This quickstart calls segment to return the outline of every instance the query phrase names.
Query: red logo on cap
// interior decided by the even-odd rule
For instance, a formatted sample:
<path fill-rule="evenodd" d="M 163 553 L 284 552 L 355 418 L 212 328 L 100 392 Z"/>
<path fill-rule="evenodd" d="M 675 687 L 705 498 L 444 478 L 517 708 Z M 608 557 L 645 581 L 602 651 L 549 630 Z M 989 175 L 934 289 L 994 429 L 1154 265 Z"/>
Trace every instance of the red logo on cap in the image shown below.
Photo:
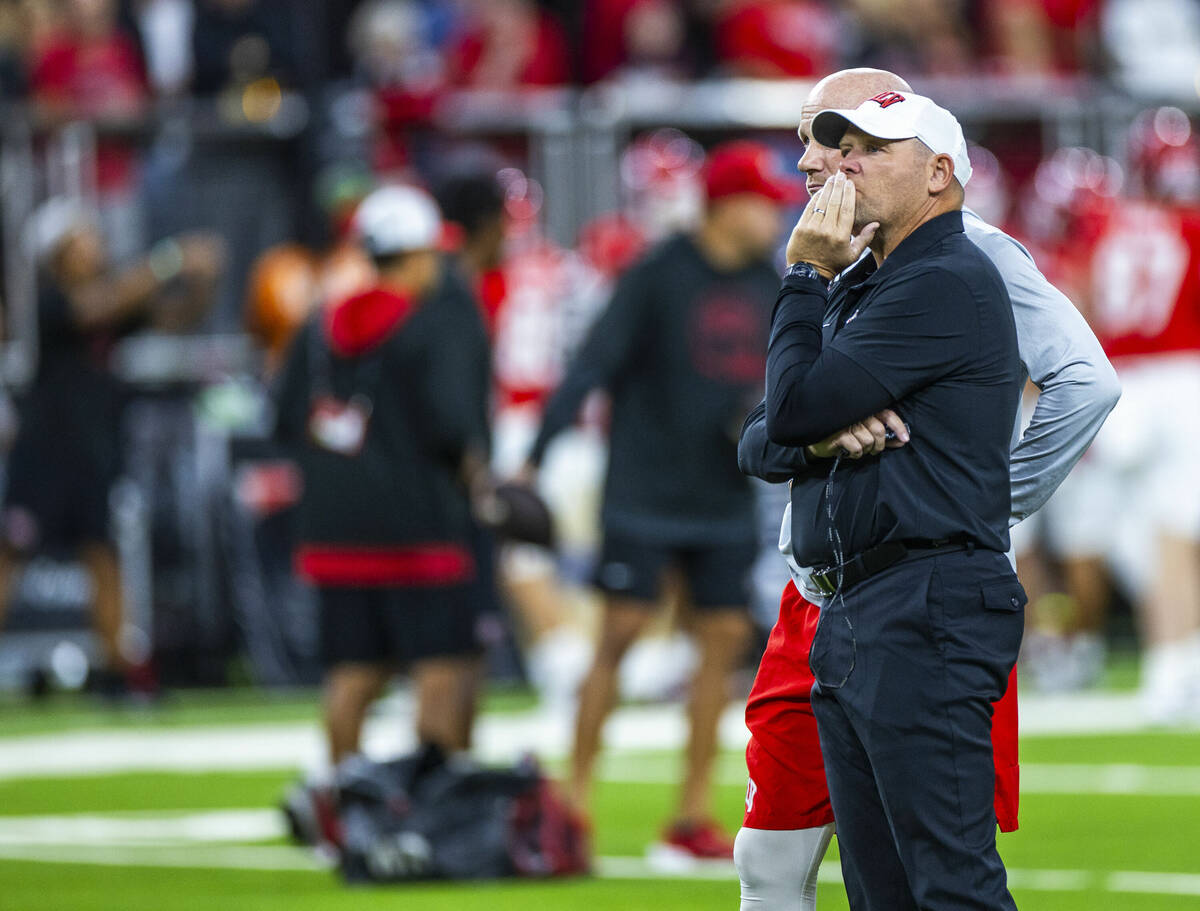
<path fill-rule="evenodd" d="M 891 105 L 906 100 L 902 94 L 892 91 L 881 93 L 869 99 L 879 104 L 882 108 L 886 108 Z"/>

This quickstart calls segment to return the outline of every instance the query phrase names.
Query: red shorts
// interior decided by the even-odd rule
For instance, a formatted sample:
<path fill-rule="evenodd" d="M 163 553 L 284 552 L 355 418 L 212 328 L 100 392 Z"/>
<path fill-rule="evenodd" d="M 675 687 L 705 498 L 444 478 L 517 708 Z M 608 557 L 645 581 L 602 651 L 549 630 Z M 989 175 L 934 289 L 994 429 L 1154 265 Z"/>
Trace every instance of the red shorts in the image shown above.
<path fill-rule="evenodd" d="M 834 822 L 810 697 L 814 679 L 807 660 L 819 618 L 819 609 L 802 597 L 791 581 L 783 590 L 779 619 L 772 630 L 747 703 L 745 718 L 751 735 L 746 752 L 749 777 L 744 827 L 771 830 L 792 830 L 817 827 Z M 1017 689 L 1015 667 L 1005 694 L 994 706 L 992 739 L 996 771 L 995 810 L 1001 831 L 1016 830 L 1019 792 Z"/>

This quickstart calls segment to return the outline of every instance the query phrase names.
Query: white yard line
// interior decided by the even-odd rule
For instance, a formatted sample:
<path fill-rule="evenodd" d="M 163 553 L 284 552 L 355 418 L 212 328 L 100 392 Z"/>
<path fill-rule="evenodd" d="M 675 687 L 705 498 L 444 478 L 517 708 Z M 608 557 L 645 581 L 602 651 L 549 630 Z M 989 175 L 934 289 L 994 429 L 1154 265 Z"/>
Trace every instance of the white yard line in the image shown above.
<path fill-rule="evenodd" d="M 0 817 L 0 847 L 74 844 L 154 846 L 264 841 L 283 837 L 288 833 L 281 812 L 273 809 L 248 809 L 190 812 L 155 811 L 142 813 L 100 814 L 71 814 L 13 817 Z"/>
<path fill-rule="evenodd" d="M 285 845 L 132 846 L 127 844 L 113 845 L 16 845 L 0 844 L 0 859 L 51 863 L 92 864 L 105 866 L 227 869 L 318 871 L 330 867 L 312 851 Z"/>
<path fill-rule="evenodd" d="M 323 763 L 324 747 L 321 729 L 314 723 L 242 724 L 199 727 L 84 730 L 0 739 L 0 780 L 23 777 L 89 775 L 127 771 L 212 771 L 292 768 L 316 769 Z M 1087 694 L 1069 698 L 1031 697 L 1022 701 L 1022 733 L 1027 736 L 1143 730 L 1135 695 Z M 531 711 L 526 713 L 484 716 L 479 722 L 475 736 L 477 756 L 488 762 L 508 761 L 530 752 L 552 762 L 567 755 L 572 725 L 565 715 Z M 687 728 L 683 707 L 675 705 L 622 708 L 613 715 L 604 732 L 610 755 L 636 751 L 678 750 L 686 741 Z M 394 756 L 413 748 L 411 704 L 402 700 L 369 720 L 365 741 L 368 755 Z M 748 737 L 740 706 L 734 705 L 722 717 L 719 740 L 725 749 L 742 750 Z M 1194 793 L 1194 777 L 1184 781 L 1182 793 Z M 1036 791 L 1038 779 L 1036 773 L 1028 784 Z"/>
<path fill-rule="evenodd" d="M 1106 876 L 1105 887 L 1107 891 L 1144 894 L 1148 893 L 1191 896 L 1200 896 L 1200 874 L 1133 872 L 1126 871 L 1112 873 Z"/>
<path fill-rule="evenodd" d="M 0 819 L 0 859 L 113 866 L 294 871 L 327 871 L 331 864 L 310 850 L 282 845 L 252 845 L 232 843 L 239 840 L 280 837 L 284 830 L 278 813 L 268 810 L 221 810 L 196 813 L 88 814 Z M 1096 890 L 1114 893 L 1200 896 L 1200 873 L 1172 873 L 1125 871 L 1109 873 L 1082 870 L 1024 869 L 1009 869 L 1010 885 L 1019 890 L 1046 892 L 1076 892 Z M 595 859 L 596 876 L 611 879 L 692 879 L 733 882 L 737 875 L 731 863 L 701 862 L 681 870 L 668 871 L 642 857 L 603 856 Z M 834 884 L 842 882 L 838 865 L 828 862 L 819 869 L 819 882 Z"/>
<path fill-rule="evenodd" d="M 1023 793 L 1169 796 L 1200 796 L 1200 766 L 1162 766 L 1123 764 L 1022 764 L 1020 775 L 1020 787 Z"/>
<path fill-rule="evenodd" d="M 1096 795 L 1200 796 L 1200 766 L 1163 766 L 1120 764 L 1056 764 L 1028 763 L 1021 766 L 1020 783 L 1022 793 Z M 610 754 L 601 758 L 598 775 L 601 780 L 631 783 L 674 784 L 681 780 L 682 761 L 673 755 L 642 756 Z M 741 756 L 720 758 L 713 776 L 718 783 L 728 785 L 745 785 L 746 769 Z"/>
<path fill-rule="evenodd" d="M 1054 695 L 1036 694 L 1021 694 L 1019 702 L 1020 726 L 1022 736 L 1057 736 L 1136 732 L 1153 730 L 1145 719 L 1139 696 L 1136 692 L 1115 693 L 1102 691 Z"/>

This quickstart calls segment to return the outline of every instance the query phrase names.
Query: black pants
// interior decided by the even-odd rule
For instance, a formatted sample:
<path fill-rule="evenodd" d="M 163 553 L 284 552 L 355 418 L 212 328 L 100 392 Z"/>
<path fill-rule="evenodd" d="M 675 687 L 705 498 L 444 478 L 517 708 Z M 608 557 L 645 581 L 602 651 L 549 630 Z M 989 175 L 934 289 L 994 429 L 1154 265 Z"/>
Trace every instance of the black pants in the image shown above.
<path fill-rule="evenodd" d="M 1025 595 L 1004 554 L 975 549 L 912 559 L 871 577 L 822 611 L 809 660 L 817 680 L 812 699 L 837 827 L 844 880 L 853 911 L 945 911 L 963 909 L 1005 911 L 1016 907 L 1006 887 L 1006 872 L 996 849 L 996 820 L 993 806 L 994 772 L 991 741 L 991 705 L 1002 696 L 1021 643 Z"/>

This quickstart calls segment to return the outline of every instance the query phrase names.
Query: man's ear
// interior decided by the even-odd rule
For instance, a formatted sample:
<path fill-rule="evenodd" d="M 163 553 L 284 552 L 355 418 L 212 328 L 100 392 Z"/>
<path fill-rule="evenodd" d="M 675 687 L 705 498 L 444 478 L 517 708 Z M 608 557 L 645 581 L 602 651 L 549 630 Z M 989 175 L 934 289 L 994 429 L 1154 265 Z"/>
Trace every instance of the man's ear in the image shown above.
<path fill-rule="evenodd" d="M 936 154 L 930 159 L 929 168 L 929 190 L 931 194 L 941 194 L 955 181 L 953 159 L 947 154 Z"/>

